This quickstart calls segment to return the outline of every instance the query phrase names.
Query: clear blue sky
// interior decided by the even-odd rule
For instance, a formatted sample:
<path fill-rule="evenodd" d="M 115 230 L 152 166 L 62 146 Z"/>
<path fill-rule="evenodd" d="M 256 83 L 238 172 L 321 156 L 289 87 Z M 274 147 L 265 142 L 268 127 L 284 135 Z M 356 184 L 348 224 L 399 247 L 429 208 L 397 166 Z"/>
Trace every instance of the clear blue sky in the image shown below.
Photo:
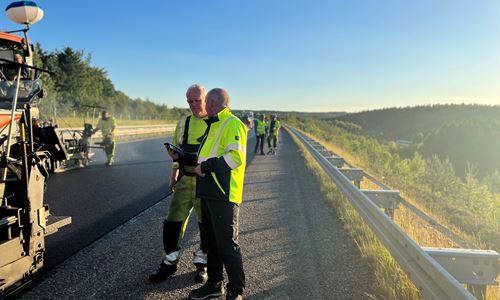
<path fill-rule="evenodd" d="M 116 87 L 132 97 L 149 98 L 157 103 L 186 107 L 184 93 L 187 86 L 196 82 L 212 87 L 224 87 L 230 92 L 233 108 L 318 111 L 355 110 L 383 107 L 438 103 L 469 103 L 500 104 L 500 2 L 495 0 L 429 0 L 407 1 L 403 0 L 285 1 L 262 0 L 236 1 L 155 1 L 71 1 L 37 0 L 45 12 L 45 18 L 31 29 L 32 42 L 39 41 L 46 50 L 61 49 L 67 45 L 92 54 L 94 65 L 105 68 Z M 1 29 L 12 29 L 16 26 L 4 17 L 0 23 Z"/>

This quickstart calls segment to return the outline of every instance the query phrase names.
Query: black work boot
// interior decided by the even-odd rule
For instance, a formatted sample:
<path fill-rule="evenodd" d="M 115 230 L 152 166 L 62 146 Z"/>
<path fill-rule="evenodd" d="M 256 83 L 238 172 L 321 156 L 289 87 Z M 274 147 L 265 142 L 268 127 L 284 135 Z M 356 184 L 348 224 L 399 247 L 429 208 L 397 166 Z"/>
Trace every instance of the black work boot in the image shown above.
<path fill-rule="evenodd" d="M 155 283 L 163 280 L 167 278 L 175 273 L 177 269 L 177 265 L 168 265 L 166 264 L 162 261 L 159 268 L 156 273 L 149 275 L 149 279 L 150 281 Z"/>
<path fill-rule="evenodd" d="M 191 291 L 189 294 L 190 299 L 197 300 L 207 299 L 222 296 L 224 293 L 224 286 L 222 282 L 216 283 L 208 281 L 203 286 L 197 289 Z"/>
<path fill-rule="evenodd" d="M 207 280 L 208 279 L 207 268 L 205 264 L 196 264 L 196 272 L 195 277 L 194 279 L 196 283 L 205 283 Z"/>

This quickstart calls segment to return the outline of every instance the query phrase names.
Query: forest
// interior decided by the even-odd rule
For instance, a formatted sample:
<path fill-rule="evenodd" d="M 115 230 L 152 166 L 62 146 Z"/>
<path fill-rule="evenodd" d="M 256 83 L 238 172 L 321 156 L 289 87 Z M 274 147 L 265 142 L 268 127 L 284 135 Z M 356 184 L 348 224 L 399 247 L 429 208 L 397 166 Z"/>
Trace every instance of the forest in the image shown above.
<path fill-rule="evenodd" d="M 435 155 L 442 159 L 449 159 L 459 177 L 465 178 L 467 172 L 473 169 L 481 179 L 493 176 L 497 177 L 500 170 L 500 106 L 474 105 L 453 105 L 441 105 L 395 108 L 390 108 L 345 115 L 334 119 L 337 125 L 341 124 L 355 128 L 358 132 L 385 142 L 400 142 L 399 155 L 408 159 L 416 151 L 425 158 L 430 158 Z"/>
<path fill-rule="evenodd" d="M 52 71 L 54 75 L 43 74 L 41 78 L 44 90 L 48 96 L 42 100 L 39 106 L 42 119 L 55 116 L 83 116 L 91 111 L 88 106 L 99 105 L 118 117 L 126 119 L 140 118 L 177 120 L 181 114 L 186 114 L 187 110 L 158 104 L 146 99 L 137 98 L 133 99 L 121 91 L 116 89 L 104 68 L 93 66 L 91 54 L 68 47 L 61 50 L 50 51 L 44 51 L 38 43 L 35 48 L 34 65 Z"/>

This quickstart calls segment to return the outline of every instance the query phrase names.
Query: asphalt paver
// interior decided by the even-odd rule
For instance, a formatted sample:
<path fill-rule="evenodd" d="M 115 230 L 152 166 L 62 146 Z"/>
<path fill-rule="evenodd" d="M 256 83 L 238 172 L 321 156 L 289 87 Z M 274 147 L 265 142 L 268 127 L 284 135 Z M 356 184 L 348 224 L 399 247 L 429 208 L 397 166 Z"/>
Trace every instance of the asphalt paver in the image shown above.
<path fill-rule="evenodd" d="M 247 286 L 244 297 L 248 299 L 368 299 L 373 286 L 373 275 L 362 262 L 352 240 L 346 234 L 332 207 L 323 200 L 317 186 L 306 168 L 295 144 L 287 134 L 282 133 L 277 155 L 249 156 L 245 184 L 244 199 L 241 208 L 240 238 L 247 281 Z M 163 256 L 161 237 L 163 221 L 170 199 L 166 198 L 74 255 L 50 271 L 43 282 L 25 295 L 23 299 L 186 299 L 190 290 L 200 285 L 194 283 L 194 267 L 191 262 L 193 252 L 197 250 L 199 242 L 196 223 L 192 215 L 183 243 L 183 253 L 175 276 L 156 284 L 148 283 L 148 275 L 156 270 Z"/>

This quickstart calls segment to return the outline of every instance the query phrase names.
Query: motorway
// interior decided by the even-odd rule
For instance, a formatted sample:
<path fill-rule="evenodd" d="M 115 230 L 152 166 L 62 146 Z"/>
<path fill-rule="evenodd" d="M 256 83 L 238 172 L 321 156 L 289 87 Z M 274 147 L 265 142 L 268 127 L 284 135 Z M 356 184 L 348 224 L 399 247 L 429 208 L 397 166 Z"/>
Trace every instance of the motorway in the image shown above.
<path fill-rule="evenodd" d="M 71 256 L 47 273 L 43 281 L 36 287 L 24 295 L 22 299 L 185 299 L 190 290 L 196 286 L 193 281 L 192 252 L 197 249 L 198 242 L 197 225 L 191 220 L 184 239 L 184 250 L 176 276 L 158 284 L 150 284 L 146 277 L 156 269 L 162 258 L 161 226 L 170 198 L 159 201 L 166 193 L 166 185 L 169 175 L 169 164 L 160 139 L 118 145 L 117 165 L 109 167 L 97 163 L 89 168 L 53 176 L 50 180 L 48 200 L 56 214 L 73 214 L 74 223 L 49 240 L 47 260 L 53 265 L 65 257 Z M 255 156 L 249 150 L 244 196 L 241 213 L 240 239 L 247 278 L 246 299 L 370 299 L 373 292 L 373 275 L 360 259 L 355 245 L 346 234 L 332 207 L 325 203 L 296 146 L 286 132 L 282 133 L 277 156 Z M 75 254 L 71 254 L 128 219 L 125 223 Z M 156 202 L 158 203 L 133 218 L 129 218 Z M 253 150 L 255 139 L 249 139 L 249 148 Z M 63 188 L 62 194 L 54 193 L 59 188 Z"/>
<path fill-rule="evenodd" d="M 50 268 L 59 263 L 71 255 L 162 199 L 167 195 L 167 186 L 170 175 L 171 161 L 164 150 L 163 144 L 168 138 L 158 138 L 132 142 L 122 143 L 117 144 L 115 164 L 111 167 L 105 166 L 105 155 L 100 149 L 96 149 L 95 162 L 83 169 L 72 170 L 57 174 L 51 174 L 47 184 L 46 200 L 53 215 L 59 215 L 72 216 L 72 224 L 62 228 L 59 232 L 47 238 L 46 266 Z"/>

